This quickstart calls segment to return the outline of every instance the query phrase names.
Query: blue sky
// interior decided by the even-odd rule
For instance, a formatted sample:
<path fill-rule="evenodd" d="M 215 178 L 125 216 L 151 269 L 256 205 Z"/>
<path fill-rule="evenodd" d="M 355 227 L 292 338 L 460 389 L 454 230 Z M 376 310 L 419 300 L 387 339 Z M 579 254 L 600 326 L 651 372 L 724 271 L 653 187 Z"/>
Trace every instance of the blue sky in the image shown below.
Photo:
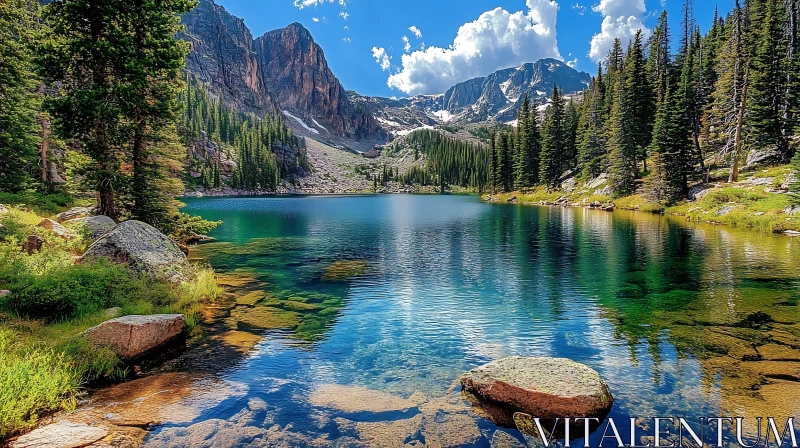
<path fill-rule="evenodd" d="M 330 67 L 346 89 L 373 96 L 400 97 L 420 93 L 443 93 L 449 86 L 473 77 L 486 75 L 498 69 L 535 61 L 541 57 L 554 57 L 567 61 L 578 69 L 594 73 L 599 60 L 616 35 L 626 40 L 638 28 L 652 29 L 660 12 L 665 8 L 669 12 L 673 35 L 678 35 L 683 1 L 669 0 L 322 0 L 270 0 L 259 2 L 248 0 L 215 0 L 233 14 L 244 19 L 255 37 L 297 21 L 307 27 L 324 51 Z M 716 3 L 698 0 L 694 3 L 694 15 L 704 33 L 709 27 Z M 720 0 L 719 7 L 721 15 L 730 10 L 734 0 Z"/>

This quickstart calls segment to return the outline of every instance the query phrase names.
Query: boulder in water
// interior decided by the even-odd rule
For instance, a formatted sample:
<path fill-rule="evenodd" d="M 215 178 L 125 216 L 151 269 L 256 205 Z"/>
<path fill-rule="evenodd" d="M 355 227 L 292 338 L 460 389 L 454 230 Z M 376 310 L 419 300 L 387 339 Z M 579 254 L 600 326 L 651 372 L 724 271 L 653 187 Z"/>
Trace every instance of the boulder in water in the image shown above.
<path fill-rule="evenodd" d="M 82 256 L 81 261 L 89 259 L 105 258 L 117 263 L 127 264 L 134 272 L 143 273 L 152 278 L 170 280 L 182 277 L 188 265 L 187 258 L 177 245 L 165 235 L 150 225 L 139 221 L 130 220 L 121 223 L 92 244 Z"/>
<path fill-rule="evenodd" d="M 472 370 L 461 376 L 460 381 L 465 390 L 485 400 L 499 404 L 510 409 L 544 419 L 590 417 L 604 418 L 614 402 L 606 384 L 596 371 L 587 366 L 565 358 L 533 357 L 512 356 L 494 361 Z"/>
<path fill-rule="evenodd" d="M 86 331 L 85 335 L 92 344 L 110 348 L 119 356 L 125 359 L 134 359 L 153 349 L 163 345 L 182 334 L 185 326 L 185 317 L 181 314 L 172 314 L 168 315 L 131 315 L 109 320 Z"/>

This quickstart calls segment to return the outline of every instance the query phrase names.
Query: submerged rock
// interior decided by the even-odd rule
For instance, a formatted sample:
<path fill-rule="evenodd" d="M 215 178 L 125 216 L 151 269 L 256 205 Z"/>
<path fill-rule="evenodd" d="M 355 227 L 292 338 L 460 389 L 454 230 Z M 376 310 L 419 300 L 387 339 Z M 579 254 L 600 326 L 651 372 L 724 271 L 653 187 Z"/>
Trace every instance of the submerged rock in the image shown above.
<path fill-rule="evenodd" d="M 332 282 L 349 280 L 350 278 L 362 275 L 366 272 L 368 266 L 365 260 L 344 260 L 332 263 L 324 272 L 322 276 L 322 280 Z"/>
<path fill-rule="evenodd" d="M 168 424 L 183 424 L 193 422 L 205 412 L 232 398 L 245 396 L 248 390 L 247 385 L 197 374 L 175 372 L 149 376 L 99 390 L 91 398 L 89 402 L 67 417 L 70 421 L 81 422 L 93 422 L 124 427 L 144 427 Z"/>
<path fill-rule="evenodd" d="M 59 223 L 63 223 L 67 221 L 88 216 L 89 216 L 95 213 L 97 209 L 91 206 L 89 207 L 74 207 L 64 212 L 57 214 L 55 218 Z"/>
<path fill-rule="evenodd" d="M 62 421 L 41 427 L 18 438 L 10 444 L 10 448 L 77 448 L 86 446 L 98 441 L 108 435 L 108 429 L 102 426 L 92 426 L 87 424 L 68 422 L 70 421 Z"/>
<path fill-rule="evenodd" d="M 93 345 L 108 347 L 121 357 L 127 359 L 134 359 L 157 347 L 161 346 L 182 334 L 185 326 L 185 317 L 181 314 L 173 314 L 169 315 L 131 315 L 109 320 L 86 331 L 86 336 Z"/>
<path fill-rule="evenodd" d="M 188 264 L 186 256 L 173 241 L 153 227 L 140 221 L 130 220 L 121 223 L 92 244 L 82 256 L 81 261 L 89 259 L 105 258 L 117 263 L 127 264 L 133 271 L 146 274 L 152 278 L 161 279 L 172 279 L 183 276 Z"/>
<path fill-rule="evenodd" d="M 113 229 L 117 225 L 115 221 L 107 216 L 103 215 L 96 216 L 90 216 L 68 220 L 63 223 L 69 225 L 71 224 L 84 225 L 88 228 L 92 241 L 96 240 Z"/>
<path fill-rule="evenodd" d="M 596 371 L 587 366 L 565 358 L 525 357 L 513 356 L 494 361 L 464 374 L 460 380 L 464 389 L 486 400 L 504 405 L 512 410 L 522 412 L 545 419 L 573 417 L 605 417 L 614 402 L 606 384 Z"/>
<path fill-rule="evenodd" d="M 357 386 L 349 386 L 333 384 L 324 384 L 313 390 L 308 397 L 309 403 L 315 406 L 331 408 L 346 413 L 357 413 L 366 412 L 373 413 L 396 412 L 404 412 L 416 407 L 418 405 L 413 401 L 379 391 Z"/>

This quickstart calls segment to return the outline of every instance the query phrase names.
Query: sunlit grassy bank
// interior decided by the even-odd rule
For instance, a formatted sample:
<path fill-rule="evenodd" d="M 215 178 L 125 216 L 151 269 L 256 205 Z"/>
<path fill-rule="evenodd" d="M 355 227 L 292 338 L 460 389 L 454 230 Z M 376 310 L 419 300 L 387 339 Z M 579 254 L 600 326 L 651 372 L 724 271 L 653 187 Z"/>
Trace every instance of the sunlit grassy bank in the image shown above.
<path fill-rule="evenodd" d="M 688 221 L 716 223 L 741 227 L 767 232 L 783 232 L 789 230 L 800 231 L 800 214 L 786 214 L 787 207 L 800 201 L 781 188 L 790 172 L 789 166 L 779 166 L 747 173 L 743 173 L 741 180 L 736 183 L 714 183 L 695 200 L 684 200 L 675 204 L 663 204 L 650 202 L 639 194 L 618 198 L 596 193 L 603 187 L 595 188 L 579 187 L 570 192 L 562 190 L 549 190 L 544 187 L 538 187 L 532 190 L 483 195 L 483 199 L 498 202 L 513 202 L 531 204 L 554 204 L 576 206 L 594 206 L 684 216 Z"/>
<path fill-rule="evenodd" d="M 120 307 L 118 315 L 168 313 L 185 313 L 188 330 L 193 333 L 199 333 L 196 323 L 202 302 L 217 298 L 221 294 L 212 269 L 194 266 L 190 281 L 175 285 L 151 280 L 105 261 L 77 264 L 76 260 L 89 244 L 87 232 L 79 228 L 69 228 L 76 236 L 67 240 L 37 226 L 44 216 L 62 210 L 64 206 L 41 196 L 33 207 L 37 213 L 24 206 L 10 206 L 8 212 L 0 215 L 0 290 L 9 290 L 10 294 L 0 297 L 0 440 L 34 426 L 44 414 L 74 408 L 77 399 L 88 386 L 121 380 L 129 375 L 128 368 L 109 350 L 89 346 L 80 335 L 87 329 L 112 317 L 106 312 L 109 308 Z M 30 255 L 19 248 L 28 235 L 40 235 L 44 240 L 43 249 Z"/>

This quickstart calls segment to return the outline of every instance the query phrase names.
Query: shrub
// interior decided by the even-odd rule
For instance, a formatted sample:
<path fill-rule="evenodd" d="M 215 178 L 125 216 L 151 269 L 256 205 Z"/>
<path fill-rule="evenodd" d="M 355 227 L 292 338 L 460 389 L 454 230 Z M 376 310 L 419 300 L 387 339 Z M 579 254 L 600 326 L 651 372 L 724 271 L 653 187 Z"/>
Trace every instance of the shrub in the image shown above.
<path fill-rule="evenodd" d="M 51 215 L 56 214 L 79 202 L 87 202 L 85 201 L 79 201 L 67 195 L 61 194 L 44 194 L 39 192 L 28 191 L 17 193 L 0 192 L 0 204 L 11 205 L 24 205 L 41 215 Z"/>
<path fill-rule="evenodd" d="M 40 345 L 27 345 L 20 341 L 14 332 L 0 327 L 0 439 L 7 437 L 19 431 L 34 426 L 41 414 L 64 410 L 74 409 L 80 382 L 80 372 L 76 371 L 66 355 Z"/>
<path fill-rule="evenodd" d="M 167 286 L 159 283 L 151 283 L 140 277 L 132 275 L 122 267 L 101 260 L 96 263 L 75 265 L 59 269 L 44 276 L 21 274 L 8 286 L 13 293 L 7 303 L 10 310 L 22 316 L 30 318 L 39 318 L 51 321 L 88 314 L 100 309 L 125 305 L 133 300 L 145 300 L 156 305 L 165 305 L 173 302 L 174 294 Z"/>

